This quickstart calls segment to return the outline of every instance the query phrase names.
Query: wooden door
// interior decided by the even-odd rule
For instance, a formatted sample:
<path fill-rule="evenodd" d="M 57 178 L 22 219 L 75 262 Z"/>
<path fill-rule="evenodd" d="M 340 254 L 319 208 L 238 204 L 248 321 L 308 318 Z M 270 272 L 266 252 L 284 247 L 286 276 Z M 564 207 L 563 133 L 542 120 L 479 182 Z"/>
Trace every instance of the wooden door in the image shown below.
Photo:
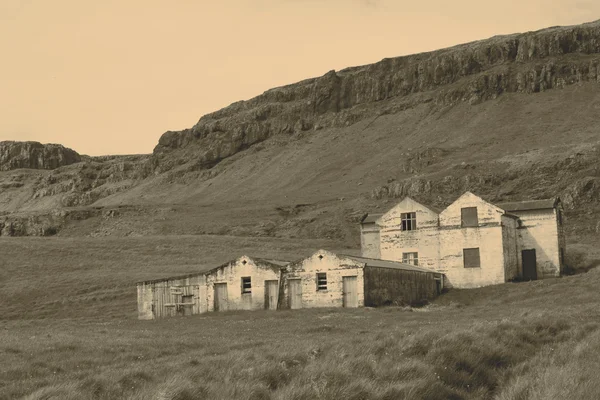
<path fill-rule="evenodd" d="M 186 295 L 182 296 L 182 303 L 181 308 L 183 317 L 184 316 L 188 316 L 193 314 L 194 296 L 192 295 Z"/>
<path fill-rule="evenodd" d="M 291 309 L 302 309 L 302 292 L 301 279 L 288 279 L 289 291 L 289 304 Z"/>
<path fill-rule="evenodd" d="M 534 248 L 529 250 L 523 250 L 522 253 L 523 277 L 524 280 L 537 280 L 537 271 L 536 252 Z"/>
<path fill-rule="evenodd" d="M 214 286 L 214 311 L 228 311 L 228 300 L 227 283 L 215 283 Z"/>
<path fill-rule="evenodd" d="M 357 276 L 348 276 L 343 278 L 343 307 L 350 308 L 354 308 L 358 307 L 357 281 Z"/>
<path fill-rule="evenodd" d="M 277 280 L 266 280 L 265 283 L 265 309 L 270 310 L 277 310 L 278 300 L 279 285 Z"/>

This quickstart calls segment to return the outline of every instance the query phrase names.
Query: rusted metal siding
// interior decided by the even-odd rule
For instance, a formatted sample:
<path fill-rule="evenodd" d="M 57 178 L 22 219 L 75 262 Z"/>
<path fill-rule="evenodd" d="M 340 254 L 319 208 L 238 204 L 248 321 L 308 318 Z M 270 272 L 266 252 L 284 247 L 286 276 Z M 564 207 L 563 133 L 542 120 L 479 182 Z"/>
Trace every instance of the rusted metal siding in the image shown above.
<path fill-rule="evenodd" d="M 288 309 L 293 307 L 291 303 L 295 297 L 295 293 L 300 292 L 301 304 L 297 304 L 295 308 L 339 307 L 343 307 L 343 277 L 354 276 L 357 280 L 357 301 L 359 307 L 364 305 L 363 264 L 344 257 L 340 257 L 328 251 L 322 250 L 305 259 L 289 265 L 285 269 L 280 298 L 280 308 Z M 317 290 L 317 273 L 327 273 L 327 290 Z M 299 281 L 298 287 L 290 288 L 290 283 Z"/>
<path fill-rule="evenodd" d="M 441 278 L 441 274 L 373 267 L 367 265 L 364 270 L 364 305 L 371 307 L 390 305 L 405 305 L 412 304 L 435 298 L 438 294 L 438 290 L 442 288 L 436 281 L 436 277 Z"/>

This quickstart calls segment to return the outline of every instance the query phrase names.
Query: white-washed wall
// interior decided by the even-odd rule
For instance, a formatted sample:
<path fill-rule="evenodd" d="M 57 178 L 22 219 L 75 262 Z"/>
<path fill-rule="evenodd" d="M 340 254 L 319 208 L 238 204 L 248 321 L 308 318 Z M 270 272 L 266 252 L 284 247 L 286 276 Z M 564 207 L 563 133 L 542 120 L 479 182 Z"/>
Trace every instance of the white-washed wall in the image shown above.
<path fill-rule="evenodd" d="M 365 224 L 361 226 L 361 253 L 363 257 L 373 258 L 377 259 L 381 258 L 380 245 L 380 237 L 379 226 L 374 223 L 370 224 Z"/>
<path fill-rule="evenodd" d="M 519 243 L 519 252 L 518 257 L 519 267 L 519 271 L 522 271 L 522 250 L 532 249 L 536 249 L 537 274 L 539 279 L 550 277 L 559 276 L 561 268 L 560 265 L 559 240 L 564 240 L 559 238 L 557 217 L 555 208 L 545 210 L 535 210 L 512 212 L 521 219 L 521 227 L 518 231 Z"/>
<path fill-rule="evenodd" d="M 287 308 L 289 299 L 289 287 L 286 283 L 291 279 L 301 279 L 302 295 L 302 308 L 337 307 L 343 307 L 343 277 L 348 276 L 357 276 L 357 289 L 358 307 L 364 306 L 364 273 L 363 264 L 344 257 L 339 257 L 333 253 L 321 250 L 311 256 L 301 261 L 289 265 L 286 270 L 284 289 L 282 294 Z M 327 290 L 317 290 L 317 273 L 327 273 Z"/>

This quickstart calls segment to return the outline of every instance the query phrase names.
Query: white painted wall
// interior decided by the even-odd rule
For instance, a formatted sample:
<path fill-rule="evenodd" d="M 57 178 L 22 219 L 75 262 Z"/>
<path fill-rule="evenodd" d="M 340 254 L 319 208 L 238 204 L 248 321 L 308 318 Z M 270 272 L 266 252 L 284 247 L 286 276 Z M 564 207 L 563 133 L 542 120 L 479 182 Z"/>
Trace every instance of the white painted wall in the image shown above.
<path fill-rule="evenodd" d="M 519 267 L 519 271 L 522 271 L 522 256 L 521 251 L 528 249 L 535 249 L 536 253 L 537 269 L 538 279 L 560 276 L 561 267 L 559 250 L 561 240 L 564 246 L 564 232 L 560 238 L 557 217 L 555 208 L 546 210 L 535 210 L 512 212 L 521 219 L 521 227 L 518 231 L 519 245 L 518 259 Z"/>
<path fill-rule="evenodd" d="M 358 307 L 364 306 L 364 264 L 355 261 L 344 257 L 339 257 L 335 254 L 324 250 L 320 250 L 308 258 L 295 263 L 291 264 L 286 268 L 287 272 L 286 280 L 297 278 L 301 278 L 302 294 L 302 308 L 337 307 L 343 307 L 343 276 L 357 276 L 357 287 Z M 317 290 L 317 273 L 323 272 L 327 274 L 327 290 Z M 286 299 L 289 294 L 289 289 L 287 285 L 284 285 L 284 295 Z"/>

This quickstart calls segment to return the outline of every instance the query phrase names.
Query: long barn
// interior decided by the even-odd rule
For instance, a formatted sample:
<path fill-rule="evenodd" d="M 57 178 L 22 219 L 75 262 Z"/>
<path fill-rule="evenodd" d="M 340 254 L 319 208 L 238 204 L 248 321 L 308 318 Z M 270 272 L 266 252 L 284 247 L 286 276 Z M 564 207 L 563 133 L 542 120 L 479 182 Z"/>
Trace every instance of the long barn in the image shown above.
<path fill-rule="evenodd" d="M 436 297 L 443 288 L 443 275 L 414 265 L 347 255 L 338 255 L 325 250 L 319 250 L 310 257 L 291 263 L 285 261 L 269 260 L 244 256 L 208 271 L 138 283 L 138 311 L 140 319 L 152 319 L 175 316 L 183 316 L 216 311 L 272 309 L 291 309 L 325 307 L 343 307 L 352 308 L 366 306 L 399 305 L 419 303 Z"/>

